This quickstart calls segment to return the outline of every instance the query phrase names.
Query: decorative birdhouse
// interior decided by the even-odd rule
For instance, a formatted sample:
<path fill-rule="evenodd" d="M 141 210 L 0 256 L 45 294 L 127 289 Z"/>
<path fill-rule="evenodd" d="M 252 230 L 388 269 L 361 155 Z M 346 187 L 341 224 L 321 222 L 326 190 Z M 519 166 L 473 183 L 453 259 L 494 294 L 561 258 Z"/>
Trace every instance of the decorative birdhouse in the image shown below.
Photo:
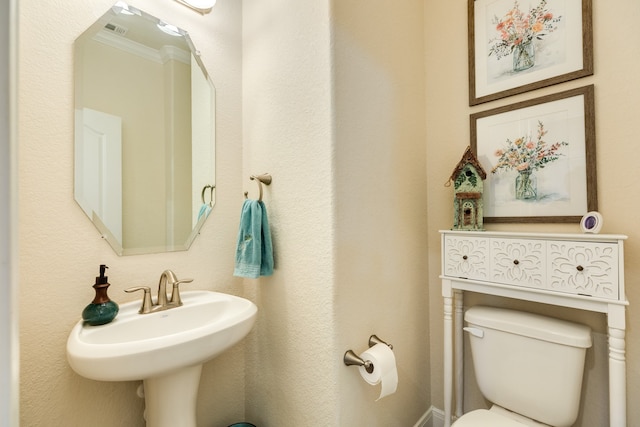
<path fill-rule="evenodd" d="M 466 151 L 454 170 L 449 180 L 449 183 L 453 182 L 454 186 L 454 222 L 453 229 L 466 230 L 483 230 L 483 180 L 486 179 L 486 173 L 469 146 Z"/>

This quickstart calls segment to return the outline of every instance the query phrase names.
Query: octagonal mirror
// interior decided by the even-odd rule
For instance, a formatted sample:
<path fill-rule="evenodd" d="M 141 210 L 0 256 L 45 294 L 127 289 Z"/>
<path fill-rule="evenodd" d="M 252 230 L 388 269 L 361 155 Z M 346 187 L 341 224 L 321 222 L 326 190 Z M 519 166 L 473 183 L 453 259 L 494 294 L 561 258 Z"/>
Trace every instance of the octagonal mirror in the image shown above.
<path fill-rule="evenodd" d="M 193 242 L 215 203 L 215 89 L 188 32 L 119 1 L 74 42 L 75 128 L 75 153 L 74 198 L 117 254 L 124 255 L 186 250 Z"/>

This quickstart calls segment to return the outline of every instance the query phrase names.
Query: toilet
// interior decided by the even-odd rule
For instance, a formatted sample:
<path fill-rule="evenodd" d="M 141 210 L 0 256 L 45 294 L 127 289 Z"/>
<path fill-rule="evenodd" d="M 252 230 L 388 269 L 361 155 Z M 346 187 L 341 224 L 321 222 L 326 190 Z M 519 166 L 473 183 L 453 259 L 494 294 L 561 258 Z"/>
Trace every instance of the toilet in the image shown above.
<path fill-rule="evenodd" d="M 578 416 L 586 350 L 592 345 L 591 330 L 587 326 L 535 314 L 493 307 L 475 306 L 468 309 L 465 314 L 466 325 L 464 329 L 469 335 L 473 362 L 477 383 L 484 397 L 494 405 L 489 410 L 483 409 L 475 410 L 465 414 L 453 423 L 453 427 L 513 427 L 534 426 L 571 427 Z"/>

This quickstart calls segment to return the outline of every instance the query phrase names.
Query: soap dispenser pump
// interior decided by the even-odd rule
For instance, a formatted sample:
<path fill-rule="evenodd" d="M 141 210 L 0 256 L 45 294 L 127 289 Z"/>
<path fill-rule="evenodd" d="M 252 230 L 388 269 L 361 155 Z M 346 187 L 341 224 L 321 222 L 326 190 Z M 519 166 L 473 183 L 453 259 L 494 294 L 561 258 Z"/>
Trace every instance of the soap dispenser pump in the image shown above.
<path fill-rule="evenodd" d="M 116 316 L 119 310 L 119 306 L 115 302 L 111 301 L 107 294 L 107 289 L 110 285 L 108 282 L 108 278 L 105 274 L 105 270 L 109 267 L 105 265 L 100 265 L 100 276 L 96 278 L 93 287 L 95 290 L 95 299 L 82 311 L 82 317 L 86 324 L 93 326 L 106 324 L 112 321 Z"/>

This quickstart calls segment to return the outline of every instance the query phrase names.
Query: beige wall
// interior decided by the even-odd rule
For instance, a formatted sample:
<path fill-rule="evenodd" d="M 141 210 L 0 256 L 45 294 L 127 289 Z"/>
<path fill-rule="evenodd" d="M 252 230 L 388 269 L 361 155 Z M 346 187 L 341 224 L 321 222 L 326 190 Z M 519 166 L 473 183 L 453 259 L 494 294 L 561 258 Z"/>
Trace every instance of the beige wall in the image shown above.
<path fill-rule="evenodd" d="M 424 257 L 427 249 L 427 190 L 425 158 L 423 1 L 381 2 L 336 0 L 331 2 L 333 50 L 332 54 L 335 202 L 335 255 L 336 276 L 334 296 L 338 350 L 353 348 L 357 352 L 366 349 L 368 336 L 373 332 L 393 344 L 399 377 L 397 393 L 375 403 L 380 392 L 378 388 L 367 385 L 353 368 L 339 367 L 337 373 L 341 402 L 338 426 L 413 426 L 430 405 L 428 318 L 427 264 Z"/>
<path fill-rule="evenodd" d="M 202 16 L 172 1 L 132 0 L 133 5 L 189 31 L 217 87 L 217 99 L 218 173 L 218 203 L 189 252 L 117 257 L 73 199 L 73 41 L 115 2 L 110 0 L 40 2 L 28 0 L 20 2 L 19 49 L 19 205 L 19 274 L 21 362 L 21 426 L 143 426 L 142 402 L 135 394 L 137 383 L 105 383 L 84 379 L 73 372 L 66 363 L 65 348 L 67 336 L 83 309 L 93 298 L 92 286 L 100 262 L 109 265 L 110 296 L 120 303 L 140 298 L 123 292 L 126 287 L 144 284 L 154 287 L 162 271 L 170 267 L 181 277 L 194 277 L 190 288 L 218 290 L 235 294 L 243 294 L 242 281 L 232 277 L 234 252 L 239 208 L 242 201 L 240 99 L 241 3 L 233 1 L 220 1 L 214 13 Z M 198 408 L 199 425 L 227 425 L 242 419 L 244 414 L 244 346 L 240 345 L 205 366 Z"/>
<path fill-rule="evenodd" d="M 449 228 L 453 221 L 451 188 L 442 186 L 469 143 L 469 114 L 536 97 L 590 84 L 595 85 L 598 194 L 599 210 L 604 216 L 603 233 L 627 234 L 630 238 L 625 245 L 627 296 L 631 304 L 627 312 L 627 342 L 628 426 L 640 424 L 640 408 L 634 404 L 640 397 L 640 336 L 636 326 L 640 320 L 640 311 L 636 306 L 640 298 L 638 283 L 640 265 L 634 261 L 640 254 L 640 234 L 634 227 L 640 202 L 634 197 L 635 173 L 637 169 L 636 115 L 640 108 L 640 81 L 635 77 L 640 71 L 637 50 L 627 41 L 640 15 L 640 4 L 634 0 L 620 0 L 613 9 L 607 2 L 593 1 L 593 21 L 595 68 L 594 76 L 474 107 L 468 108 L 466 0 L 458 0 L 451 2 L 426 2 L 425 49 L 427 83 L 427 168 L 429 187 L 429 252 L 430 323 L 432 355 L 432 404 L 442 409 L 442 341 L 443 313 L 438 276 L 440 270 L 439 237 L 437 230 Z M 571 310 L 554 309 L 496 299 L 473 299 L 468 303 L 487 302 L 530 310 L 548 311 L 558 316 L 587 323 L 601 333 L 607 332 L 604 316 Z M 579 225 L 525 224 L 507 226 L 503 224 L 486 227 L 495 230 L 557 231 L 580 232 Z M 590 392 L 606 390 L 606 376 L 597 371 L 604 361 L 594 361 L 588 373 L 593 381 Z M 595 357 L 606 354 L 605 341 L 598 338 Z M 607 411 L 606 402 L 595 400 L 599 415 Z M 585 426 L 602 425 L 592 419 L 581 424 Z"/>
<path fill-rule="evenodd" d="M 275 182 L 265 191 L 276 244 L 276 274 L 256 284 L 256 299 L 261 309 L 256 329 L 254 362 L 248 364 L 247 391 L 247 418 L 263 426 L 413 425 L 429 406 L 427 321 L 424 253 L 426 248 L 423 41 L 421 0 L 371 7 L 370 2 L 260 0 L 244 2 L 244 174 L 271 171 Z M 370 334 L 376 333 L 395 345 L 400 384 L 397 394 L 376 403 L 378 388 L 367 385 L 355 370 L 341 363 L 345 350 L 365 351 Z"/>
<path fill-rule="evenodd" d="M 276 270 L 273 276 L 259 281 L 248 280 L 260 308 L 253 345 L 254 352 L 247 366 L 247 418 L 260 426 L 336 425 L 336 409 L 339 405 L 336 372 L 339 353 L 335 340 L 336 329 L 333 303 L 334 281 L 333 225 L 334 181 L 332 162 L 330 55 L 328 1 L 251 0 L 243 2 L 243 127 L 244 133 L 243 182 L 251 197 L 257 197 L 257 187 L 247 179 L 250 174 L 270 172 L 274 181 L 264 192 L 273 234 Z"/>

